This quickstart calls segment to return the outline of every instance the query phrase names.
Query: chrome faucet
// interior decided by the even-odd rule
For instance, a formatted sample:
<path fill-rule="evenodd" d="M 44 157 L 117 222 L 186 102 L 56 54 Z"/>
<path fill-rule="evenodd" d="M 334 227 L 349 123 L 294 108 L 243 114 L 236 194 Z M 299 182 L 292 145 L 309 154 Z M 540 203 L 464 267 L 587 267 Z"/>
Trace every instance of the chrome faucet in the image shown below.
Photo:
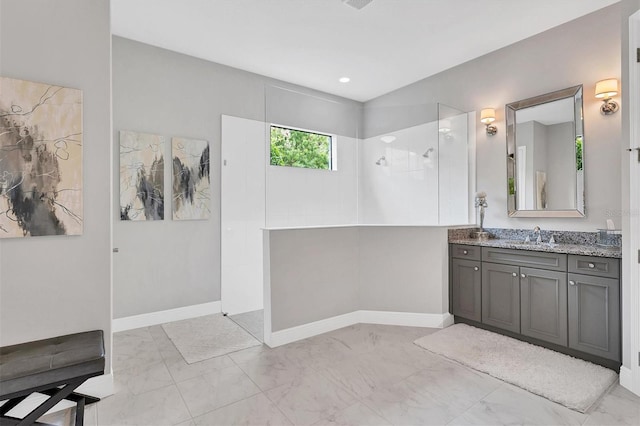
<path fill-rule="evenodd" d="M 535 226 L 533 231 L 535 236 L 537 233 L 536 244 L 540 244 L 542 243 L 541 230 L 539 226 Z"/>

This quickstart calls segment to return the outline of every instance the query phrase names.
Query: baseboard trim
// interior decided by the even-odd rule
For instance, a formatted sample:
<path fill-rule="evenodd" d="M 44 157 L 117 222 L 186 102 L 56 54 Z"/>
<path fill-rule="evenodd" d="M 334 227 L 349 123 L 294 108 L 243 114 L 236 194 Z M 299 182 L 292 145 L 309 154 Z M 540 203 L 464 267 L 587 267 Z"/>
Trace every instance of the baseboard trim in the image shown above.
<path fill-rule="evenodd" d="M 620 368 L 619 379 L 620 385 L 625 388 L 632 392 L 634 392 L 633 385 L 633 377 L 632 370 L 626 367 L 622 366 Z"/>
<path fill-rule="evenodd" d="M 166 323 L 169 322 L 198 317 L 222 312 L 221 311 L 221 301 L 217 301 L 207 303 L 154 312 L 127 317 L 121 318 L 113 319 L 112 324 L 112 331 L 117 332 Z"/>
<path fill-rule="evenodd" d="M 356 324 L 360 323 L 437 328 L 443 328 L 453 324 L 453 316 L 448 313 L 442 314 L 434 314 L 384 311 L 374 311 L 360 310 L 282 330 L 271 333 L 271 336 L 265 336 L 265 343 L 272 348 L 280 346 L 300 340 Z"/>
<path fill-rule="evenodd" d="M 269 347 L 273 348 L 328 332 L 358 323 L 358 311 L 354 311 L 349 313 L 309 323 L 274 332 L 272 332 L 270 338 L 264 340 Z"/>
<path fill-rule="evenodd" d="M 76 392 L 100 398 L 104 398 L 114 393 L 114 385 L 113 374 L 107 374 L 105 375 L 97 376 L 87 380 L 84 384 L 77 388 Z M 24 401 L 7 413 L 8 415 L 20 418 L 23 418 L 33 410 L 50 397 L 41 394 L 35 393 L 28 396 Z M 76 403 L 66 400 L 62 400 L 48 411 L 47 414 L 51 413 L 55 413 L 71 407 L 75 407 Z"/>
<path fill-rule="evenodd" d="M 409 326 L 418 327 L 441 328 L 446 327 L 447 317 L 454 318 L 449 314 L 433 314 L 419 313 L 401 312 L 379 311 L 371 311 L 364 310 L 357 311 L 359 318 L 358 322 L 362 323 L 388 325 Z"/>

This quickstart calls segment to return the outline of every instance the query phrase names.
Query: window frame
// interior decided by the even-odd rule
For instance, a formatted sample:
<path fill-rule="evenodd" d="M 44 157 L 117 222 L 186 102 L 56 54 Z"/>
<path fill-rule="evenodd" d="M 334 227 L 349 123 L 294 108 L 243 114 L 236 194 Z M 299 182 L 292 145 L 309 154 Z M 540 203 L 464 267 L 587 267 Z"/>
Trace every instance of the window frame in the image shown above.
<path fill-rule="evenodd" d="M 337 135 L 335 134 L 301 128 L 292 126 L 273 123 L 269 123 L 268 134 L 268 158 L 267 162 L 270 167 L 279 167 L 306 170 L 313 170 L 323 172 L 328 172 L 337 171 Z M 329 168 L 325 169 L 309 167 L 305 167 L 271 164 L 271 129 L 275 127 L 280 129 L 297 131 L 327 137 L 329 138 Z"/>

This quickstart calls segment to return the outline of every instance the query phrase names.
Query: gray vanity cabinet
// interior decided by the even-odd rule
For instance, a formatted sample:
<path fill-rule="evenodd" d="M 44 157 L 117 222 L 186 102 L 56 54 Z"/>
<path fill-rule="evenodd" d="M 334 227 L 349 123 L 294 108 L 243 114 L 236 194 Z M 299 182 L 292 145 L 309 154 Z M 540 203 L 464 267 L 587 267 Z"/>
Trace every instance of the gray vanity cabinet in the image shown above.
<path fill-rule="evenodd" d="M 482 323 L 517 333 L 520 333 L 520 286 L 519 267 L 515 266 L 482 262 Z"/>
<path fill-rule="evenodd" d="M 521 310 L 521 334 L 531 337 L 563 346 L 567 346 L 567 273 L 529 268 L 520 268 Z"/>
<path fill-rule="evenodd" d="M 618 279 L 610 278 L 604 278 L 599 276 L 569 273 L 568 304 L 569 319 L 568 323 L 569 331 L 569 347 L 581 351 L 616 361 L 620 360 L 620 306 L 619 283 Z"/>
<path fill-rule="evenodd" d="M 553 349 L 618 368 L 621 356 L 620 305 L 620 260 L 615 258 L 589 256 L 530 250 L 522 250 L 498 247 L 450 244 L 451 264 L 451 312 L 462 321 L 481 327 L 485 325 L 493 331 L 506 330 L 508 334 L 543 346 L 547 344 Z"/>
<path fill-rule="evenodd" d="M 452 276 L 451 280 L 452 292 L 452 314 L 472 320 L 481 321 L 481 283 L 480 262 L 471 260 L 453 258 L 451 264 L 451 272 Z"/>

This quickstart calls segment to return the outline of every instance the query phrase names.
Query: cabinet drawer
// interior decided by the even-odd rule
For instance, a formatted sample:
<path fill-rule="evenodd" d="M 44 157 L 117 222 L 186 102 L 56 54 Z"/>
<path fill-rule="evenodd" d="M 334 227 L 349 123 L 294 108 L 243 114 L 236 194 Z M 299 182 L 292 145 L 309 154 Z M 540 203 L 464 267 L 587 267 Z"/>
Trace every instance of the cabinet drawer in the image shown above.
<path fill-rule="evenodd" d="M 482 247 L 482 261 L 519 266 L 535 268 L 558 271 L 567 271 L 567 255 L 563 254 L 509 249 L 505 249 L 486 247 Z"/>
<path fill-rule="evenodd" d="M 460 245 L 456 244 L 451 244 L 450 249 L 451 257 L 456 258 L 462 259 L 475 260 L 479 261 L 481 258 L 481 247 L 479 246 Z"/>
<path fill-rule="evenodd" d="M 573 255 L 569 255 L 569 259 L 568 272 L 599 276 L 607 278 L 619 278 L 620 274 L 620 259 Z"/>

